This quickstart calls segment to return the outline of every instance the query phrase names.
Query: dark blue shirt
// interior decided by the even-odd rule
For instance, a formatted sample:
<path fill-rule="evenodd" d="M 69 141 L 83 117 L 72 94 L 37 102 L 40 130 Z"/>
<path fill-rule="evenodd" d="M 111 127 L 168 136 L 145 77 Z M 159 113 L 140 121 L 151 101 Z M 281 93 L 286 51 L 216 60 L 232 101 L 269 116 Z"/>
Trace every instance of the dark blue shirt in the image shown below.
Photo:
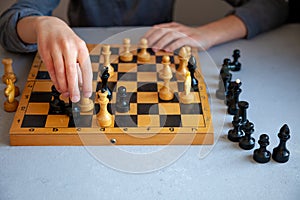
<path fill-rule="evenodd" d="M 83 26 L 88 27 L 128 26 L 149 26 L 172 21 L 173 7 L 175 0 L 71 0 L 69 6 L 68 14 L 70 26 L 75 27 Z M 235 8 L 229 13 L 234 14 L 238 17 L 245 23 L 247 30 L 247 38 L 250 38 L 262 32 L 269 30 L 282 24 L 287 20 L 289 14 L 289 8 L 291 15 L 291 6 L 288 8 L 288 0 L 225 0 L 231 4 Z M 16 52 L 29 52 L 36 51 L 38 45 L 34 44 L 26 44 L 22 42 L 18 36 L 16 29 L 16 25 L 19 20 L 28 16 L 35 16 L 52 15 L 52 11 L 58 6 L 60 0 L 20 0 L 2 14 L 0 20 L 0 43 L 5 49 Z M 290 0 L 290 2 L 296 2 L 300 0 Z M 299 14 L 298 8 L 293 8 L 294 11 L 297 10 Z"/>

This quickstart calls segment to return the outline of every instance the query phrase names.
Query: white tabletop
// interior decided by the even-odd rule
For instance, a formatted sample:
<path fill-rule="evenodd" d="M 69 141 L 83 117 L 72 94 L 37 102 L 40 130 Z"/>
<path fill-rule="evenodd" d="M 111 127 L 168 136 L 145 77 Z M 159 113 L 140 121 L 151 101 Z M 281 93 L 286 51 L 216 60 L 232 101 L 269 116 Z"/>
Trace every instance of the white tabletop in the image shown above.
<path fill-rule="evenodd" d="M 300 24 L 285 26 L 259 36 L 251 40 L 240 40 L 214 47 L 207 52 L 200 52 L 201 67 L 211 96 L 211 104 L 216 132 L 215 144 L 211 146 L 187 146 L 165 147 L 161 146 L 83 147 L 72 146 L 50 147 L 9 147 L 9 130 L 14 114 L 3 112 L 4 95 L 0 100 L 1 111 L 0 120 L 0 200 L 21 199 L 39 200 L 45 199 L 175 199 L 300 199 L 300 136 L 298 128 L 300 121 L 299 113 L 300 83 Z M 278 145 L 277 133 L 283 124 L 287 123 L 291 130 L 291 139 L 287 142 L 287 146 L 291 153 L 290 160 L 284 164 L 279 164 L 272 160 L 265 164 L 257 164 L 252 158 L 253 150 L 247 151 L 240 149 L 236 143 L 230 142 L 227 138 L 227 132 L 231 127 L 232 116 L 224 114 L 225 107 L 222 101 L 215 99 L 214 94 L 218 86 L 218 75 L 223 59 L 232 55 L 232 51 L 237 48 L 241 50 L 242 71 L 233 73 L 233 79 L 239 78 L 242 82 L 242 92 L 239 100 L 249 101 L 248 119 L 254 123 L 255 129 L 253 136 L 257 141 L 260 134 L 267 133 L 270 137 L 270 144 L 267 149 L 271 150 Z M 107 29 L 93 28 L 79 28 L 74 30 L 88 43 L 97 43 L 110 41 L 120 43 L 123 38 L 128 35 L 137 40 L 144 31 L 140 29 L 123 33 L 116 36 L 110 37 L 114 34 L 124 31 L 126 28 L 111 28 Z M 8 53 L 0 47 L 0 58 L 9 57 L 13 58 L 14 62 L 13 66 L 18 78 L 17 86 L 22 90 L 30 68 L 34 54 L 26 55 Z M 115 153 L 115 149 L 125 152 L 130 156 L 122 157 Z M 129 155 L 141 155 L 143 162 L 136 160 Z M 160 153 L 161 157 L 154 159 L 153 152 Z M 0 84 L 2 92 L 6 85 Z M 3 75 L 3 66 L 0 70 Z"/>

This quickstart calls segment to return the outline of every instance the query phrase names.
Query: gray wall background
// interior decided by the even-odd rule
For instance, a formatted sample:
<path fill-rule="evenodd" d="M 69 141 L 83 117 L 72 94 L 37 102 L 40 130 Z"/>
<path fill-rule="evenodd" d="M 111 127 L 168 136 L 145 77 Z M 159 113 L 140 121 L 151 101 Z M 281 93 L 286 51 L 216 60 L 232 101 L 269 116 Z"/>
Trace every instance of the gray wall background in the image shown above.
<path fill-rule="evenodd" d="M 202 25 L 220 18 L 224 16 L 231 8 L 229 5 L 222 0 L 176 0 L 174 12 L 174 21 L 180 22 L 189 25 Z M 68 3 L 71 0 L 61 0 L 60 4 L 56 10 L 54 11 L 53 15 L 57 16 L 66 21 L 67 21 L 67 16 L 66 12 Z M 5 10 L 17 0 L 0 0 L 0 14 Z"/>

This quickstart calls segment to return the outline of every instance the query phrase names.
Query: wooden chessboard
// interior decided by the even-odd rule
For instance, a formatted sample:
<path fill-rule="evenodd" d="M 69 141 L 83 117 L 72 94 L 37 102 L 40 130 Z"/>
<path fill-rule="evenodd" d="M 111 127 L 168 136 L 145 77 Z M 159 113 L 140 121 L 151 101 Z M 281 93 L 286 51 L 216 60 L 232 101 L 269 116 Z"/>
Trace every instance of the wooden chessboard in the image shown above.
<path fill-rule="evenodd" d="M 97 125 L 96 114 L 99 110 L 99 105 L 95 102 L 95 109 L 89 112 L 80 114 L 79 120 L 74 121 L 64 114 L 54 114 L 50 112 L 51 90 L 52 84 L 45 66 L 37 53 L 32 66 L 17 111 L 10 130 L 10 145 L 107 145 L 111 144 L 120 145 L 155 145 L 178 144 L 213 144 L 213 130 L 212 121 L 206 88 L 200 69 L 198 54 L 196 50 L 192 48 L 192 54 L 196 57 L 198 68 L 195 75 L 199 82 L 198 91 L 192 91 L 195 97 L 195 101 L 191 104 L 181 104 L 179 101 L 178 93 L 183 91 L 184 83 L 175 79 L 176 68 L 179 66 L 179 59 L 176 53 L 157 52 L 155 53 L 150 50 L 151 56 L 151 62 L 143 63 L 137 61 L 137 50 L 131 47 L 134 57 L 133 61 L 129 63 L 125 63 L 119 60 L 119 55 L 122 50 L 121 45 L 111 45 L 111 52 L 110 61 L 115 70 L 114 76 L 110 76 L 108 85 L 113 92 L 113 98 L 108 107 L 114 119 L 112 126 L 107 128 L 102 128 Z M 158 77 L 158 71 L 162 69 L 162 55 L 169 55 L 173 72 L 173 77 L 170 83 L 171 88 L 175 91 L 175 98 L 168 102 L 163 101 L 158 98 L 158 92 L 164 82 Z M 101 45 L 96 45 L 90 44 L 88 46 L 93 69 L 93 85 L 94 93 L 91 99 L 95 100 L 95 93 L 102 83 L 99 77 L 100 72 L 99 68 L 103 67 L 103 55 L 101 55 Z M 127 89 L 127 96 L 130 103 L 130 111 L 127 113 L 119 113 L 115 111 L 116 95 L 116 91 L 119 86 L 125 86 Z M 68 99 L 63 100 L 68 104 Z"/>

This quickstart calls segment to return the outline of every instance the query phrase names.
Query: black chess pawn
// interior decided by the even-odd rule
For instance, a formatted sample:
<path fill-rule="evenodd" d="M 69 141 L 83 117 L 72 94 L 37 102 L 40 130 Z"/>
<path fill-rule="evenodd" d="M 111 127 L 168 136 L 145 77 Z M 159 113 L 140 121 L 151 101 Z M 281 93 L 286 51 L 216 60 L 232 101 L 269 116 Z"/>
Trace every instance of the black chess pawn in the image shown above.
<path fill-rule="evenodd" d="M 226 95 L 228 91 L 228 88 L 232 78 L 232 74 L 230 73 L 223 73 L 220 78 L 219 81 L 219 87 L 217 91 L 216 92 L 216 96 L 218 99 L 225 100 Z"/>
<path fill-rule="evenodd" d="M 107 97 L 109 100 L 109 102 L 112 98 L 112 93 L 109 87 L 108 86 L 108 80 L 110 76 L 109 72 L 108 71 L 109 68 L 108 67 L 104 67 L 101 71 L 101 78 L 100 76 L 102 84 L 101 87 L 101 91 L 103 92 L 107 91 L 108 93 Z"/>
<path fill-rule="evenodd" d="M 266 134 L 261 134 L 258 142 L 260 146 L 258 149 L 254 150 L 253 158 L 256 162 L 261 163 L 266 163 L 270 161 L 271 155 L 270 151 L 267 150 L 267 146 L 269 145 L 269 136 Z"/>
<path fill-rule="evenodd" d="M 254 124 L 248 121 L 247 121 L 245 125 L 242 127 L 242 131 L 243 130 L 245 134 L 240 140 L 239 145 L 242 149 L 246 150 L 250 150 L 250 149 L 254 148 L 255 144 L 255 139 L 252 137 L 250 136 L 253 134 L 254 130 Z"/>
<path fill-rule="evenodd" d="M 229 130 L 228 133 L 228 139 L 233 142 L 239 142 L 242 137 L 244 136 L 244 132 L 240 129 L 242 129 L 241 119 L 242 120 L 240 116 L 237 115 L 233 117 L 233 119 L 232 124 L 234 128 Z"/>
<path fill-rule="evenodd" d="M 241 63 L 237 60 L 240 58 L 240 50 L 236 49 L 233 51 L 233 56 L 232 54 L 233 60 L 230 64 L 232 66 L 234 66 L 230 69 L 233 71 L 240 71 L 241 67 Z"/>
<path fill-rule="evenodd" d="M 52 85 L 51 90 L 52 100 L 51 98 L 50 105 L 50 113 L 58 114 L 62 114 L 65 113 L 65 103 L 64 101 L 60 99 L 60 95 L 61 95 L 59 91 L 58 92 L 54 85 Z"/>
<path fill-rule="evenodd" d="M 198 91 L 198 81 L 195 77 L 195 71 L 197 67 L 196 60 L 194 56 L 192 54 L 191 56 L 188 63 L 188 68 L 190 72 L 191 80 L 191 87 L 194 91 Z"/>
<path fill-rule="evenodd" d="M 226 98 L 226 105 L 228 106 L 227 113 L 231 115 L 235 115 L 237 114 L 239 109 L 238 108 L 239 96 L 242 91 L 240 88 L 241 86 L 241 82 L 238 78 L 235 82 L 231 82 L 231 83 L 228 88 L 228 92 Z"/>
<path fill-rule="evenodd" d="M 120 86 L 118 89 L 117 96 L 116 108 L 117 112 L 124 113 L 129 111 L 130 107 L 129 102 L 128 104 L 127 97 L 126 88 L 124 86 Z"/>
<path fill-rule="evenodd" d="M 231 67 L 230 63 L 231 65 L 231 60 L 229 58 L 225 58 L 223 61 L 223 63 L 220 71 L 220 75 L 224 73 L 229 73 L 230 69 L 231 71 Z"/>
<path fill-rule="evenodd" d="M 278 134 L 280 141 L 279 145 L 275 148 L 274 147 L 272 157 L 276 162 L 283 163 L 284 163 L 288 161 L 289 159 L 290 153 L 288 149 L 286 147 L 286 143 L 287 141 L 290 137 L 290 132 L 289 128 L 287 124 L 284 124 L 281 128 Z"/>

